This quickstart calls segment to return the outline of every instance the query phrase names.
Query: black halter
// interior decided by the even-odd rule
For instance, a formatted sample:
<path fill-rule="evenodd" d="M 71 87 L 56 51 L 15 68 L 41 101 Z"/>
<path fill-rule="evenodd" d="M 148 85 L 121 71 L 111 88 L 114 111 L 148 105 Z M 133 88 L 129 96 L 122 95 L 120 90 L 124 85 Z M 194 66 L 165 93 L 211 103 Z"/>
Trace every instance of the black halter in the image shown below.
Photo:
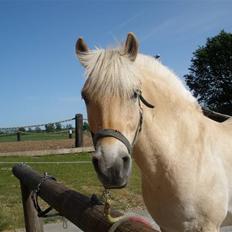
<path fill-rule="evenodd" d="M 136 90 L 135 93 L 138 97 L 139 109 L 140 118 L 137 126 L 132 144 L 129 141 L 120 131 L 112 129 L 103 129 L 95 133 L 91 132 L 94 146 L 96 148 L 97 143 L 99 139 L 106 137 L 112 137 L 117 139 L 123 143 L 126 147 L 128 151 L 129 154 L 132 154 L 132 150 L 138 136 L 138 135 L 142 129 L 143 117 L 143 110 L 141 106 L 141 102 L 146 106 L 150 108 L 154 108 L 154 106 L 146 101 L 142 95 L 142 94 L 141 90 Z"/>

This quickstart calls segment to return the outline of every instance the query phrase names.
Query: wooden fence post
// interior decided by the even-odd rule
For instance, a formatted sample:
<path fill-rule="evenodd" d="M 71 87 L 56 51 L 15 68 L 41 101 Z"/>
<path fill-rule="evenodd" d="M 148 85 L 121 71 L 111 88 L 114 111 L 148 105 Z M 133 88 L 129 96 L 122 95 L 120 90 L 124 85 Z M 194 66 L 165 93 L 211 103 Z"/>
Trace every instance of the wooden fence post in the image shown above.
<path fill-rule="evenodd" d="M 75 147 L 83 147 L 83 115 L 81 114 L 76 114 L 75 117 Z"/>
<path fill-rule="evenodd" d="M 42 219 L 38 217 L 31 198 L 32 191 L 28 188 L 20 181 L 22 197 L 23 209 L 24 213 L 24 217 L 26 232 L 43 232 L 43 224 Z"/>
<path fill-rule="evenodd" d="M 18 164 L 13 167 L 12 172 L 21 182 L 27 188 L 31 190 L 38 188 L 38 185 L 40 185 L 40 190 L 38 195 L 52 207 L 82 230 L 86 232 L 107 232 L 112 225 L 104 214 L 104 205 L 99 204 L 99 200 L 95 197 L 90 198 L 80 193 L 73 190 L 69 189 L 63 185 L 51 179 L 44 180 L 44 176 L 39 174 L 30 167 L 24 164 Z M 158 232 L 158 231 L 143 223 L 139 220 L 129 220 L 120 224 L 116 231 L 119 232 Z M 28 215 L 29 221 L 32 228 L 36 223 L 36 221 L 33 222 L 33 218 L 29 216 L 32 215 L 31 206 L 30 202 L 27 210 L 26 211 Z M 122 213 L 119 212 L 112 209 L 110 214 L 114 217 L 122 216 Z M 25 197 L 25 203 L 29 199 L 30 191 L 27 190 Z M 26 232 L 34 232 L 37 230 L 26 230 Z"/>
<path fill-rule="evenodd" d="M 19 131 L 18 130 L 16 134 L 17 136 L 17 141 L 21 141 L 21 132 Z"/>

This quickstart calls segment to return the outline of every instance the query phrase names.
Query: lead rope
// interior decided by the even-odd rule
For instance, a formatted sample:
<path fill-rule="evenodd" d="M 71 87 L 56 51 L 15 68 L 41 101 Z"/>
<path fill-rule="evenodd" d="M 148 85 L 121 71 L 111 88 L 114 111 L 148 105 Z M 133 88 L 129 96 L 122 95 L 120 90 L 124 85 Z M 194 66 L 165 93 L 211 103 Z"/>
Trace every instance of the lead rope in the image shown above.
<path fill-rule="evenodd" d="M 111 197 L 110 193 L 108 189 L 104 189 L 102 196 L 104 203 L 104 216 L 106 216 L 107 220 L 112 224 L 118 221 L 123 218 L 123 216 L 113 217 L 111 215 Z"/>
<path fill-rule="evenodd" d="M 108 222 L 112 225 L 108 231 L 109 232 L 115 232 L 118 227 L 124 222 L 130 220 L 130 221 L 134 221 L 142 223 L 146 226 L 150 228 L 154 228 L 153 227 L 148 221 L 148 220 L 141 216 L 133 213 L 129 213 L 129 214 L 116 217 L 112 217 L 111 214 L 111 197 L 110 192 L 108 189 L 104 189 L 102 196 L 104 203 L 104 216 L 106 217 Z"/>

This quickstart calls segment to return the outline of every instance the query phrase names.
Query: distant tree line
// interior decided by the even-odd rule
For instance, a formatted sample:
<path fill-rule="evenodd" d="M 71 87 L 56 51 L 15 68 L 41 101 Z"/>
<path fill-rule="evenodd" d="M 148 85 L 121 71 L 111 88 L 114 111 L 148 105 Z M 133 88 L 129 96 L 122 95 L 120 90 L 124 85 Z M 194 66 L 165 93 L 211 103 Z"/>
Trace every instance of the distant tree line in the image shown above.
<path fill-rule="evenodd" d="M 50 132 L 61 131 L 67 129 L 73 129 L 73 126 L 71 124 L 67 124 L 67 125 L 63 127 L 61 124 L 62 123 L 57 122 L 59 123 L 50 123 L 45 125 L 45 130 L 46 132 Z"/>
<path fill-rule="evenodd" d="M 14 133 L 18 131 L 23 132 L 34 132 L 38 133 L 43 132 L 49 132 L 47 133 L 53 132 L 57 132 L 71 129 L 73 130 L 74 128 L 72 124 L 70 124 L 62 125 L 62 124 L 58 122 L 59 123 L 50 123 L 45 125 L 44 129 L 38 126 L 33 128 L 31 127 L 27 128 L 29 129 L 22 127 L 18 128 L 18 130 L 12 131 L 13 130 L 6 131 L 5 129 L 1 131 L 0 129 L 0 134 L 10 133 Z M 90 131 L 88 122 L 84 122 L 83 125 L 83 131 Z"/>
<path fill-rule="evenodd" d="M 59 123 L 50 123 L 45 125 L 45 129 L 43 130 L 42 131 L 41 127 L 29 128 L 27 131 L 24 127 L 20 127 L 19 130 L 21 132 L 27 132 L 25 131 L 32 132 L 37 132 L 37 133 L 45 131 L 49 133 L 52 132 L 58 132 L 64 130 L 73 129 L 75 128 L 71 125 L 73 124 L 68 124 L 64 126 L 62 126 L 62 124 L 58 122 Z M 83 131 L 90 131 L 88 122 L 84 122 L 83 125 Z"/>

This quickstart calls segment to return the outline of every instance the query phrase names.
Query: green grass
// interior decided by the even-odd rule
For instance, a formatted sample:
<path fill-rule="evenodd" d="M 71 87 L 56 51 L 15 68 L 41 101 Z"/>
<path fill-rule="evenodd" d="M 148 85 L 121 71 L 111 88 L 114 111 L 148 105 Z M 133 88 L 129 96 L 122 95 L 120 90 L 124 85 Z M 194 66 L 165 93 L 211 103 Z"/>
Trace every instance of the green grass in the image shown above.
<path fill-rule="evenodd" d="M 46 132 L 36 133 L 35 132 L 29 133 L 28 132 L 24 134 L 21 134 L 21 141 L 28 141 L 45 140 L 51 140 L 64 139 L 68 139 L 68 136 L 67 132 L 63 132 L 47 133 Z M 17 141 L 17 137 L 16 134 L 2 135 L 0 133 L 0 142 L 12 142 Z M 73 139 L 75 137 L 74 133 L 73 135 Z"/>
<path fill-rule="evenodd" d="M 72 155 L 54 155 L 39 157 L 0 157 L 0 227 L 0 231 L 7 230 L 5 229 L 12 230 L 16 228 L 23 227 L 23 215 L 19 183 L 17 179 L 12 175 L 11 169 L 14 163 L 27 162 L 49 162 L 76 161 L 90 161 L 89 154 L 84 154 Z M 67 186 L 89 196 L 94 193 L 100 196 L 103 189 L 101 185 L 97 179 L 91 163 L 85 163 L 79 164 L 75 163 L 71 164 L 49 163 L 45 164 L 38 163 L 28 164 L 34 169 L 41 173 L 45 172 L 56 177 L 58 181 L 63 183 Z M 134 164 L 133 170 L 133 174 L 130 180 L 130 184 L 125 188 L 121 190 L 112 190 L 112 203 L 114 208 L 124 210 L 128 208 L 132 208 L 142 206 L 142 200 L 140 190 L 140 177 L 138 169 Z M 11 163 L 2 163 L 4 162 L 13 162 Z"/>

